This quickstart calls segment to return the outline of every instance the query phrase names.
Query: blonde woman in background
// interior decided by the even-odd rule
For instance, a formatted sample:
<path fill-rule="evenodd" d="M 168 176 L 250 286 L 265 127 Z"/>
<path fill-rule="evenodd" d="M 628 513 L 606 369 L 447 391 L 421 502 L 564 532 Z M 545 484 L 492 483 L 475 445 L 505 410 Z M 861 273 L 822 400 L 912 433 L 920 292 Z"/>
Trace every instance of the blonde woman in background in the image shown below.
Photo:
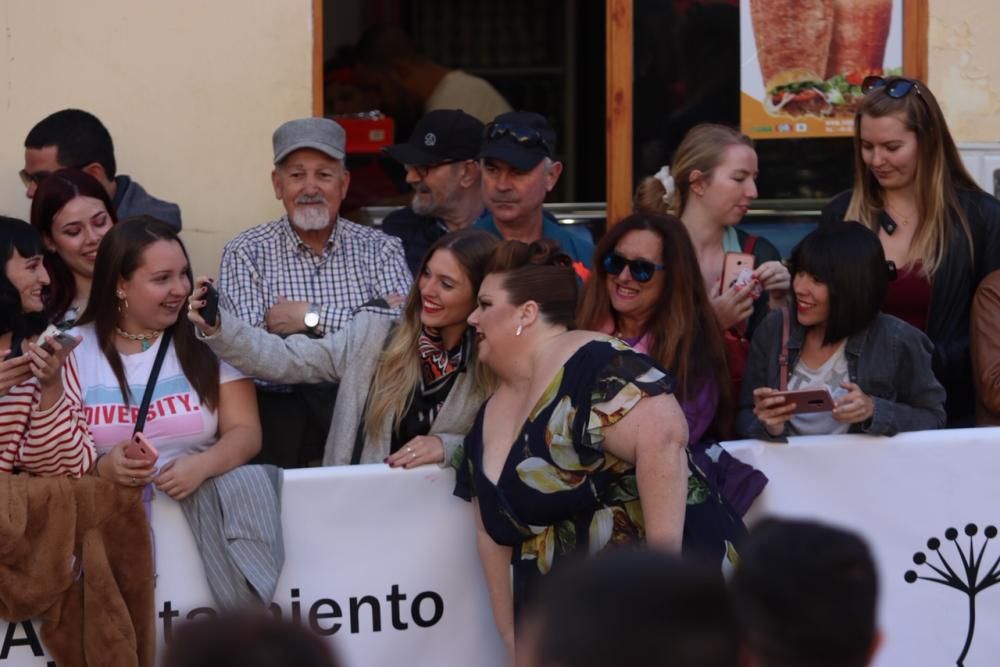
<path fill-rule="evenodd" d="M 861 87 L 866 94 L 854 122 L 855 181 L 853 188 L 834 197 L 824 209 L 821 225 L 836 224 L 845 220 L 861 222 L 880 238 L 887 260 L 895 265 L 897 276 L 890 284 L 882 309 L 924 331 L 934 344 L 932 369 L 947 392 L 948 427 L 973 426 L 975 404 L 969 333 L 971 301 L 981 279 L 1000 266 L 1000 203 L 977 185 L 964 166 L 936 99 L 926 85 L 916 79 L 867 77 Z"/>
<path fill-rule="evenodd" d="M 635 197 L 635 207 L 638 212 L 669 213 L 677 216 L 686 228 L 694 248 L 715 316 L 726 336 L 730 373 L 737 392 L 753 331 L 772 308 L 783 305 L 790 286 L 790 275 L 780 261 L 780 253 L 768 240 L 735 228 L 744 218 L 757 193 L 755 182 L 758 172 L 757 156 L 748 137 L 727 126 L 701 123 L 687 133 L 675 153 L 672 166 L 640 182 Z M 726 252 L 746 252 L 754 255 L 755 267 L 750 285 L 721 285 L 724 260 Z"/>

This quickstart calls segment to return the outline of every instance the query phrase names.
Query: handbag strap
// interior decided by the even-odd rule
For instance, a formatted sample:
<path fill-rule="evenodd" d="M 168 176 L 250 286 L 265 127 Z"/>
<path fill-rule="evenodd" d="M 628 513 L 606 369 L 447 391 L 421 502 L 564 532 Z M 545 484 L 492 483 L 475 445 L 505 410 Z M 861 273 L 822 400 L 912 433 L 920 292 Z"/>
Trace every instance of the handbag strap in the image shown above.
<path fill-rule="evenodd" d="M 788 346 L 790 323 L 790 316 L 787 306 L 781 308 L 782 316 L 782 331 L 781 348 L 779 356 L 779 391 L 787 391 L 788 371 Z"/>
<path fill-rule="evenodd" d="M 143 430 L 146 420 L 150 403 L 159 373 L 168 347 L 169 347 L 172 330 L 167 328 L 162 334 L 160 340 L 160 345 L 148 378 L 143 398 L 138 413 L 134 429 L 133 430 L 133 436 Z"/>

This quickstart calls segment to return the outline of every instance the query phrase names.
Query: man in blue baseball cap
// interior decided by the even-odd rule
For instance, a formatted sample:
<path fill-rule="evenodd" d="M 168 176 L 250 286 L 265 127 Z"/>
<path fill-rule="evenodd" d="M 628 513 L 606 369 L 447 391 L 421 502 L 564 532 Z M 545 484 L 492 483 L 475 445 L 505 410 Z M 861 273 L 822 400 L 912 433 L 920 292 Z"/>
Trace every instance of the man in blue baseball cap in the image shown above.
<path fill-rule="evenodd" d="M 385 153 L 403 165 L 406 171 L 406 181 L 414 191 L 411 204 L 388 215 L 382 222 L 382 231 L 401 239 L 411 272 L 416 275 L 423 257 L 431 245 L 445 233 L 469 227 L 483 212 L 480 165 L 477 158 L 483 134 L 484 123 L 461 110 L 443 109 L 429 112 L 421 118 L 407 142 L 386 147 Z"/>
<path fill-rule="evenodd" d="M 483 169 L 482 186 L 487 213 L 476 222 L 475 227 L 489 231 L 507 240 L 516 240 L 528 243 L 544 238 L 556 241 L 573 259 L 578 275 L 585 279 L 589 273 L 595 244 L 585 234 L 569 230 L 543 209 L 546 196 L 555 186 L 562 172 L 563 165 L 556 157 L 556 134 L 544 116 L 533 112 L 517 111 L 501 114 L 486 126 L 479 156 Z"/>

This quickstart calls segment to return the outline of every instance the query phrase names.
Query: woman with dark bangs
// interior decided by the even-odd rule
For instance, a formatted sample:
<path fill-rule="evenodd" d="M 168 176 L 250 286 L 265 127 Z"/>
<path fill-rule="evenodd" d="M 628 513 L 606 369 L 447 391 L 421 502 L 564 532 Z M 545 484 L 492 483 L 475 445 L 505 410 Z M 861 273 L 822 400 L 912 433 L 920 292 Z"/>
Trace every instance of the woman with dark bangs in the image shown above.
<path fill-rule="evenodd" d="M 879 238 L 887 259 L 894 263 L 899 275 L 890 285 L 883 306 L 884 311 L 906 321 L 927 334 L 933 344 L 933 371 L 947 392 L 946 408 L 949 427 L 972 426 L 975 402 L 970 347 L 970 313 L 973 296 L 982 278 L 1000 267 L 1000 203 L 978 186 L 964 165 L 934 95 L 921 80 L 898 78 L 867 77 L 861 87 L 866 93 L 854 122 L 855 174 L 853 189 L 837 195 L 824 209 L 821 224 L 837 224 L 844 220 L 858 220 Z"/>
<path fill-rule="evenodd" d="M 46 249 L 44 262 L 51 280 L 45 294 L 46 316 L 62 328 L 71 327 L 85 307 L 89 296 L 98 249 L 101 240 L 117 220 L 113 204 L 107 192 L 95 178 L 78 169 L 61 169 L 46 177 L 38 186 L 31 206 L 31 223 L 41 235 Z"/>
<path fill-rule="evenodd" d="M 31 226 L 20 220 L 0 216 L 0 365 L 0 473 L 22 472 L 42 476 L 64 476 L 79 477 L 90 469 L 94 460 L 94 447 L 81 404 L 81 392 L 73 350 L 75 344 L 65 346 L 54 340 L 38 340 L 46 326 L 43 311 L 42 290 L 50 282 L 42 260 L 42 240 Z"/>
<path fill-rule="evenodd" d="M 791 312 L 772 312 L 754 335 L 738 416 L 738 430 L 743 436 L 756 438 L 841 433 L 892 435 L 898 432 L 942 428 L 945 424 L 945 392 L 931 369 L 932 344 L 927 336 L 909 324 L 880 312 L 888 284 L 888 266 L 879 240 L 859 223 L 845 223 L 814 230 L 795 247 L 790 258 L 794 303 Z M 781 381 L 783 349 L 786 353 L 784 368 L 788 390 L 827 389 L 835 401 L 832 411 L 796 413 L 796 404 L 777 395 Z M 785 316 L 788 320 L 787 334 L 783 333 Z"/>

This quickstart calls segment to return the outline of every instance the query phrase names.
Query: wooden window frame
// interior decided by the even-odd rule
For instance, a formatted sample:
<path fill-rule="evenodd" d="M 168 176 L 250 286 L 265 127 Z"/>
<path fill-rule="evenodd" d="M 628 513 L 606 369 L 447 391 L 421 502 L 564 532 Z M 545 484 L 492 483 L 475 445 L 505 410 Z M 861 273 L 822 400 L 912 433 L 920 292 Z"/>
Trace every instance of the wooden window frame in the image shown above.
<path fill-rule="evenodd" d="M 606 166 L 607 201 L 607 224 L 610 226 L 630 213 L 632 208 L 633 160 L 633 49 L 634 13 L 633 0 L 606 0 L 607 31 L 606 58 L 607 73 L 606 86 L 606 109 L 607 113 L 606 136 L 607 159 Z M 928 0 L 904 0 L 903 13 L 903 56 L 904 72 L 908 75 L 926 82 L 928 70 Z"/>

